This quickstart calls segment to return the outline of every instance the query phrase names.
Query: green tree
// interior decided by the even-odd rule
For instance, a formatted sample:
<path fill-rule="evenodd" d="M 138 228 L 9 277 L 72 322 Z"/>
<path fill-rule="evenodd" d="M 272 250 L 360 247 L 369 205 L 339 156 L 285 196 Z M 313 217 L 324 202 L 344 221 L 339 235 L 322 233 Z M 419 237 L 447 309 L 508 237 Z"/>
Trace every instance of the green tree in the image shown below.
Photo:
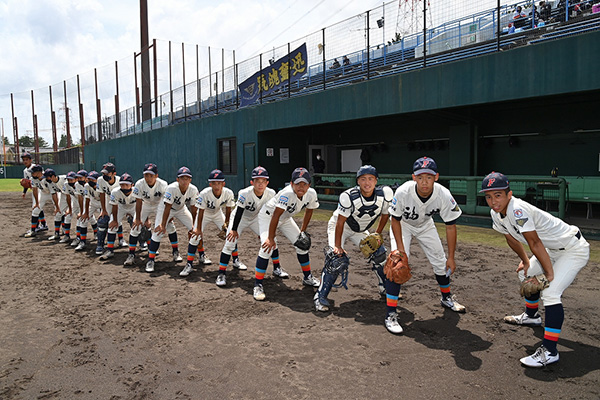
<path fill-rule="evenodd" d="M 58 147 L 61 148 L 66 148 L 67 146 L 67 136 L 66 134 L 62 134 L 60 139 Z"/>
<path fill-rule="evenodd" d="M 46 148 L 50 147 L 47 141 L 42 137 L 38 137 L 38 144 L 40 148 Z"/>
<path fill-rule="evenodd" d="M 10 145 L 8 137 L 5 136 L 4 139 L 4 144 L 6 145 Z"/>
<path fill-rule="evenodd" d="M 32 137 L 28 136 L 22 136 L 20 137 L 19 138 L 19 146 L 22 147 L 32 147 L 34 146 L 34 142 Z"/>

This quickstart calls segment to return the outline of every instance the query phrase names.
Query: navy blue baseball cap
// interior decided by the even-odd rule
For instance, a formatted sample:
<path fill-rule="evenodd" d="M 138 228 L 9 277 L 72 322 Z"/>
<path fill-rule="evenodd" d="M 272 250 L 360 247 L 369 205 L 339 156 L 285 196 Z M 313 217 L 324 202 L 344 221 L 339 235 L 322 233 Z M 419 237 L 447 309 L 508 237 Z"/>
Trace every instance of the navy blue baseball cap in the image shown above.
<path fill-rule="evenodd" d="M 418 176 L 425 173 L 435 175 L 438 173 L 437 165 L 435 161 L 431 158 L 427 157 L 422 157 L 417 159 L 413 165 L 413 174 Z"/>
<path fill-rule="evenodd" d="M 75 172 L 71 171 L 67 173 L 66 178 L 69 179 L 76 179 L 77 177 Z"/>
<path fill-rule="evenodd" d="M 38 172 L 42 172 L 43 170 L 42 166 L 38 165 L 34 165 L 29 169 L 31 173 Z"/>
<path fill-rule="evenodd" d="M 497 190 L 504 190 L 510 188 L 509 181 L 506 176 L 501 173 L 497 172 L 492 172 L 483 179 L 481 188 L 480 192 L 492 191 Z"/>
<path fill-rule="evenodd" d="M 215 169 L 211 171 L 208 177 L 208 182 L 222 182 L 226 180 L 222 171 L 218 169 Z"/>
<path fill-rule="evenodd" d="M 115 165 L 109 162 L 109 163 L 104 164 L 102 169 L 101 172 L 102 174 L 106 174 L 116 172 L 116 168 Z"/>
<path fill-rule="evenodd" d="M 28 158 L 32 159 L 32 155 L 28 152 L 26 150 L 21 156 L 22 160 L 24 158 Z"/>
<path fill-rule="evenodd" d="M 149 173 L 150 174 L 154 175 L 158 174 L 158 169 L 156 165 L 152 163 L 146 163 L 144 167 L 143 174 Z"/>
<path fill-rule="evenodd" d="M 262 166 L 258 166 L 252 170 L 251 179 L 260 178 L 264 178 L 268 180 L 269 179 L 269 175 L 267 170 L 263 167 Z"/>
<path fill-rule="evenodd" d="M 120 176 L 120 180 L 119 183 L 122 184 L 133 184 L 133 179 L 130 174 L 126 173 L 125 173 Z"/>
<path fill-rule="evenodd" d="M 77 177 L 86 177 L 88 176 L 88 172 L 87 171 L 82 169 L 82 170 L 77 171 L 76 176 Z M 95 172 L 94 170 L 93 172 Z"/>
<path fill-rule="evenodd" d="M 192 176 L 190 169 L 184 166 L 184 167 L 179 168 L 177 175 L 178 179 L 180 177 L 187 176 L 191 178 Z"/>
<path fill-rule="evenodd" d="M 378 178 L 378 174 L 376 168 L 370 165 L 363 165 L 365 166 L 361 166 L 357 172 L 356 176 L 357 180 L 360 176 L 368 174 L 372 175 Z"/>
<path fill-rule="evenodd" d="M 88 178 L 98 180 L 102 175 L 96 171 L 91 171 L 87 176 Z"/>
<path fill-rule="evenodd" d="M 310 184 L 311 182 L 311 177 L 307 169 L 302 167 L 298 167 L 300 168 L 297 168 L 293 171 L 291 179 L 292 183 L 297 184 L 301 182 L 306 182 L 304 183 Z"/>
<path fill-rule="evenodd" d="M 56 174 L 54 170 L 50 168 L 49 168 L 44 171 L 44 176 L 48 178 L 48 177 L 55 176 L 56 176 Z"/>

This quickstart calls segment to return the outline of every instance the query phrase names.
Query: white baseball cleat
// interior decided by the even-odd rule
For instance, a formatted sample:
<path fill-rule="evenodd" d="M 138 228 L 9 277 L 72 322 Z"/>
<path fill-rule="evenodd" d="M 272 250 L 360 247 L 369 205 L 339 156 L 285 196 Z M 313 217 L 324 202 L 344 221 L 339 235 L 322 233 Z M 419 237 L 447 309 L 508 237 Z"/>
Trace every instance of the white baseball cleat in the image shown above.
<path fill-rule="evenodd" d="M 135 258 L 134 254 L 128 254 L 128 256 L 124 263 L 125 266 L 132 266 L 134 263 Z"/>
<path fill-rule="evenodd" d="M 73 247 L 74 247 L 78 246 L 81 241 L 80 237 L 75 237 L 75 238 L 71 243 L 70 245 Z"/>
<path fill-rule="evenodd" d="M 240 270 L 247 270 L 247 266 L 242 262 L 238 259 L 234 260 L 232 264 L 234 268 L 236 268 Z"/>
<path fill-rule="evenodd" d="M 203 254 L 199 256 L 199 260 L 198 258 L 200 264 L 208 265 L 212 264 L 212 261 L 204 254 Z"/>
<path fill-rule="evenodd" d="M 191 263 L 187 262 L 183 270 L 181 271 L 179 275 L 182 277 L 187 277 L 192 272 L 193 268 L 191 264 Z"/>
<path fill-rule="evenodd" d="M 173 262 L 179 262 L 183 261 L 182 257 L 180 255 L 179 251 L 177 250 L 173 252 Z"/>
<path fill-rule="evenodd" d="M 255 300 L 260 301 L 262 301 L 266 298 L 262 284 L 257 284 L 259 285 L 254 286 L 253 292 L 253 296 Z"/>
<path fill-rule="evenodd" d="M 114 256 L 114 252 L 115 251 L 108 249 L 100 256 L 100 260 L 108 260 L 108 259 L 113 257 Z"/>
<path fill-rule="evenodd" d="M 24 237 L 28 238 L 33 237 L 37 236 L 36 235 L 36 232 L 31 230 L 27 231 L 24 235 Z"/>
<path fill-rule="evenodd" d="M 60 235 L 53 235 L 48 238 L 49 241 L 59 241 L 60 239 Z"/>
<path fill-rule="evenodd" d="M 542 320 L 540 315 L 536 312 L 535 317 L 529 317 L 526 312 L 525 312 L 520 315 L 505 316 L 503 320 L 508 323 L 517 325 L 538 326 L 542 326 Z"/>
<path fill-rule="evenodd" d="M 154 272 L 154 268 L 155 264 L 154 260 L 150 260 L 146 263 L 145 270 L 146 272 L 150 272 L 148 273 Z"/>
<path fill-rule="evenodd" d="M 311 275 L 310 273 L 308 277 L 303 279 L 303 284 L 307 286 L 318 287 L 320 286 L 320 281 L 314 277 L 313 277 L 312 273 Z"/>
<path fill-rule="evenodd" d="M 71 239 L 69 236 L 65 235 L 64 235 L 59 242 L 60 243 L 68 243 L 72 240 Z"/>
<path fill-rule="evenodd" d="M 289 278 L 289 274 L 284 270 L 280 267 L 273 269 L 273 275 L 283 279 Z"/>
<path fill-rule="evenodd" d="M 325 301 L 327 300 L 321 301 L 319 298 L 319 293 L 318 290 L 315 294 L 314 298 L 313 298 L 316 311 L 319 311 L 324 312 L 329 311 L 329 304 L 326 304 Z"/>
<path fill-rule="evenodd" d="M 85 242 L 81 241 L 80 241 L 78 245 L 75 247 L 75 251 L 80 251 L 85 250 L 86 245 Z"/>
<path fill-rule="evenodd" d="M 559 355 L 558 351 L 554 356 L 542 345 L 531 356 L 525 357 L 520 359 L 520 362 L 524 365 L 528 367 L 539 368 L 559 361 Z"/>
<path fill-rule="evenodd" d="M 399 334 L 403 332 L 403 329 L 397 320 L 397 312 L 393 312 L 389 314 L 388 315 L 385 320 L 385 326 L 387 330 L 391 333 L 395 334 Z"/>
<path fill-rule="evenodd" d="M 219 273 L 216 279 L 216 285 L 221 287 L 226 286 L 226 275 L 222 273 Z"/>
<path fill-rule="evenodd" d="M 466 308 L 464 306 L 457 302 L 456 298 L 453 296 L 445 298 L 443 296 L 440 301 L 442 306 L 450 309 L 453 311 L 457 312 L 462 313 L 466 312 Z"/>

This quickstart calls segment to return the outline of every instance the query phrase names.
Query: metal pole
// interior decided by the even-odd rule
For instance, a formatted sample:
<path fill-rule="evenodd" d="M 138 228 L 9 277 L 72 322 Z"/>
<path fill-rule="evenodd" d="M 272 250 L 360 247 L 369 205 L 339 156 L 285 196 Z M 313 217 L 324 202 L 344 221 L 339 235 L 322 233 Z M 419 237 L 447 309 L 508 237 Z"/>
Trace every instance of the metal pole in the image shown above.
<path fill-rule="evenodd" d="M 221 92 L 224 93 L 225 86 L 224 75 L 224 48 L 222 48 L 222 67 L 221 71 L 222 75 L 222 81 Z"/>
<path fill-rule="evenodd" d="M 77 75 L 77 82 L 78 100 L 79 108 L 80 130 L 81 139 L 82 153 L 83 156 L 83 150 L 85 146 L 85 137 L 84 116 L 83 105 L 81 102 L 81 97 L 80 82 L 79 75 Z"/>
<path fill-rule="evenodd" d="M 501 32 L 500 25 L 500 20 L 501 0 L 498 0 L 497 3 L 497 22 L 496 20 L 497 25 L 497 29 L 496 33 L 497 39 L 497 51 L 500 51 L 500 30 Z"/>
<path fill-rule="evenodd" d="M 201 94 L 200 96 L 201 85 L 199 73 L 199 47 L 200 46 L 196 45 L 196 72 L 197 100 L 197 106 L 198 114 L 201 118 Z"/>
<path fill-rule="evenodd" d="M 64 85 L 63 87 L 64 89 L 64 97 L 65 117 L 65 121 L 67 140 L 67 148 L 73 147 L 72 146 L 72 142 L 70 132 L 70 116 L 67 98 L 67 88 L 66 81 L 63 81 Z"/>
<path fill-rule="evenodd" d="M 382 6 L 383 10 L 382 23 L 382 35 L 383 45 L 382 43 L 383 48 L 384 66 L 386 63 L 386 51 L 385 30 L 385 1 L 383 1 L 383 5 Z"/>
<path fill-rule="evenodd" d="M 14 107 L 14 102 L 13 93 L 11 93 L 11 110 L 12 114 L 13 132 L 14 142 L 16 150 L 15 155 L 15 163 L 19 163 L 18 162 L 20 158 L 20 149 L 18 139 L 18 120 L 15 116 Z"/>
<path fill-rule="evenodd" d="M 142 107 L 142 117 L 144 121 L 151 119 L 151 103 L 150 76 L 149 45 L 148 22 L 148 7 L 147 0 L 140 0 L 140 37 L 141 41 L 140 45 L 141 63 Z"/>
<path fill-rule="evenodd" d="M 322 31 L 323 54 L 322 60 L 323 78 L 323 90 L 327 89 L 326 88 L 326 51 L 325 32 L 325 28 L 323 28 Z"/>
<path fill-rule="evenodd" d="M 53 109 L 52 89 L 50 84 L 49 89 L 50 110 L 51 112 L 51 121 L 53 140 L 53 150 L 54 152 L 58 151 L 57 133 L 56 130 L 56 122 L 55 113 Z"/>
<path fill-rule="evenodd" d="M 370 78 L 370 11 L 371 10 L 367 11 L 367 26 L 366 30 L 367 42 L 367 50 L 366 48 L 367 54 L 367 80 L 371 79 Z"/>
<path fill-rule="evenodd" d="M 185 54 L 184 47 L 185 45 L 182 41 L 182 68 L 183 76 L 182 74 L 183 80 L 183 102 L 184 120 L 187 116 L 187 106 L 186 89 L 185 68 Z"/>
<path fill-rule="evenodd" d="M 158 94 L 158 69 L 157 64 L 158 66 L 157 59 L 157 43 L 156 39 L 153 39 L 153 55 L 154 61 L 153 65 L 154 75 L 154 98 L 155 112 L 155 116 L 158 116 L 158 103 L 157 103 L 159 95 Z"/>
<path fill-rule="evenodd" d="M 426 18 L 426 14 L 427 6 L 425 1 L 423 4 L 423 19 L 424 17 L 423 24 L 423 46 L 424 50 L 423 55 L 423 65 L 424 69 L 426 67 L 427 47 L 427 33 Z"/>
<path fill-rule="evenodd" d="M 218 86 L 218 72 L 216 72 L 215 75 L 215 98 L 216 110 L 216 114 L 220 113 L 219 112 L 219 105 Z"/>
<path fill-rule="evenodd" d="M 134 90 L 136 98 L 136 111 L 135 115 L 136 119 L 135 123 L 140 123 L 141 120 L 140 115 L 140 101 L 138 84 L 137 69 L 137 61 L 136 59 L 137 55 L 134 51 L 134 83 L 135 87 Z M 134 130 L 135 132 L 135 128 L 134 126 Z"/>
<path fill-rule="evenodd" d="M 172 119 L 173 117 L 173 99 L 172 78 L 172 67 L 171 46 L 171 41 L 169 41 L 169 53 L 168 51 L 169 59 L 169 83 L 170 103 L 170 113 Z"/>
<path fill-rule="evenodd" d="M 235 50 L 233 50 L 233 55 L 234 75 L 234 88 L 236 95 L 236 108 L 239 108 L 239 102 L 238 83 L 238 66 L 235 61 Z"/>
<path fill-rule="evenodd" d="M 35 157 L 36 163 L 40 164 L 39 151 L 39 139 L 38 134 L 37 119 L 35 114 L 34 99 L 34 92 L 35 91 L 31 90 L 32 112 L 33 131 L 34 139 L 34 145 Z"/>
<path fill-rule="evenodd" d="M 291 44 L 288 42 L 288 84 L 288 98 L 292 97 L 291 96 L 291 77 L 289 72 L 290 68 L 291 58 Z"/>
<path fill-rule="evenodd" d="M 4 131 L 4 123 L 3 118 L 0 118 L 1 122 L 2 134 L 3 154 L 3 159 L 4 173 L 5 178 L 6 176 L 6 151 Z"/>
<path fill-rule="evenodd" d="M 116 133 L 120 133 L 121 132 L 120 125 L 121 127 L 120 118 L 119 94 L 119 88 L 118 67 L 118 61 L 115 61 L 115 79 L 116 85 L 115 106 L 115 127 Z"/>
<path fill-rule="evenodd" d="M 262 81 L 262 75 L 259 75 L 259 86 L 260 100 L 260 104 L 264 103 L 263 102 L 263 98 Z M 260 64 L 260 68 L 259 70 L 262 74 L 262 58 L 263 54 L 261 52 L 259 59 Z"/>
<path fill-rule="evenodd" d="M 101 104 L 99 99 L 98 86 L 97 74 L 97 70 L 98 69 L 94 68 L 95 82 L 96 103 L 96 107 L 98 132 L 98 141 L 102 141 L 103 140 L 102 133 L 101 112 Z"/>
<path fill-rule="evenodd" d="M 210 45 L 208 48 L 208 52 L 209 70 L 209 109 L 210 107 L 210 99 L 212 96 L 212 89 L 213 91 L 212 82 L 212 69 L 211 54 Z"/>

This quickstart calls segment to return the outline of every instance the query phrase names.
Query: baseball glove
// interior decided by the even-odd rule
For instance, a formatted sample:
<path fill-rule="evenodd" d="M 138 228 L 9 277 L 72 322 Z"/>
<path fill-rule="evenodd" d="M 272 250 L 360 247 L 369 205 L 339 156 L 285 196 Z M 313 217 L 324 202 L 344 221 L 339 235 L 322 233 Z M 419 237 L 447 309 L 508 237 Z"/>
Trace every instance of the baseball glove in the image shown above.
<path fill-rule="evenodd" d="M 310 249 L 311 245 L 311 236 L 309 233 L 305 232 L 300 232 L 300 233 L 297 239 L 294 243 L 293 245 L 301 250 L 305 251 Z"/>
<path fill-rule="evenodd" d="M 144 243 L 148 241 L 151 237 L 152 236 L 152 232 L 144 225 L 145 226 L 142 226 L 140 234 L 139 233 L 138 239 L 139 243 Z"/>
<path fill-rule="evenodd" d="M 359 244 L 359 247 L 364 256 L 367 258 L 371 257 L 381 246 L 383 243 L 383 239 L 380 233 L 374 233 L 368 235 L 361 240 Z"/>
<path fill-rule="evenodd" d="M 227 231 L 227 226 L 225 223 L 221 228 L 221 229 L 217 235 L 218 238 L 222 240 L 224 240 L 226 239 Z"/>
<path fill-rule="evenodd" d="M 387 279 L 396 283 L 402 284 L 408 281 L 412 276 L 410 267 L 408 264 L 407 257 L 406 253 L 402 252 L 398 250 L 394 250 L 389 255 L 384 267 L 384 273 Z"/>
<path fill-rule="evenodd" d="M 32 187 L 31 180 L 24 178 L 23 177 L 20 181 L 20 185 L 24 188 L 26 188 L 28 189 Z"/>
<path fill-rule="evenodd" d="M 522 282 L 520 289 L 520 294 L 525 297 L 529 297 L 539 292 L 548 287 L 550 283 L 544 274 L 540 274 L 533 277 L 527 279 Z"/>

